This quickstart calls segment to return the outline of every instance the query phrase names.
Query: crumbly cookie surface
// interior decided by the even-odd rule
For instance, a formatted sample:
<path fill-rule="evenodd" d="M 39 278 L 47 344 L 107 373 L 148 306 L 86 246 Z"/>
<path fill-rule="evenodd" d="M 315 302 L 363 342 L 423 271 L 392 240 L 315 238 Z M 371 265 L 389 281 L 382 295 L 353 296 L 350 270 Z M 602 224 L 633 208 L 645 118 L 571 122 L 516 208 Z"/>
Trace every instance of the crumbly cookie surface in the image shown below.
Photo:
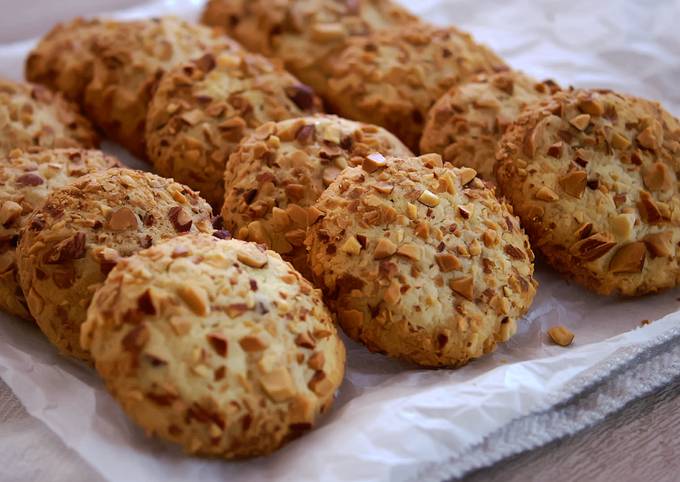
<path fill-rule="evenodd" d="M 307 115 L 322 110 L 321 102 L 312 90 L 281 68 L 260 55 L 241 52 L 215 56 L 207 55 L 198 60 L 178 67 L 163 78 L 150 106 L 147 122 L 148 154 L 158 172 L 186 184 L 199 191 L 217 210 L 221 207 L 224 195 L 224 170 L 230 155 L 237 147 L 241 139 L 263 123 Z"/>
<path fill-rule="evenodd" d="M 21 285 L 31 313 L 44 333 L 64 354 L 86 360 L 90 357 L 79 345 L 80 326 L 84 322 L 87 308 L 94 293 L 117 262 L 164 239 L 188 233 L 212 232 L 211 207 L 188 187 L 146 172 L 115 168 L 83 176 L 67 186 L 56 190 L 49 195 L 44 205 L 30 216 L 22 233 L 17 252 L 17 259 Z"/>
<path fill-rule="evenodd" d="M 320 414 L 329 407 L 344 375 L 345 350 L 319 291 L 273 252 L 239 240 L 220 240 L 208 235 L 192 235 L 169 240 L 122 261 L 112 272 L 94 298 L 82 331 L 83 344 L 91 350 L 97 369 L 126 412 L 149 433 L 181 445 L 189 452 L 204 455 L 238 458 L 267 454 L 312 427 Z"/>
<path fill-rule="evenodd" d="M 121 165 L 116 159 L 95 150 L 69 149 L 42 149 L 33 148 L 28 150 L 15 149 L 0 164 L 0 309 L 26 319 L 31 319 L 23 293 L 20 287 L 16 261 L 16 248 L 21 230 L 32 212 L 43 206 L 49 193 L 56 189 L 64 186 L 81 176 Z"/>
<path fill-rule="evenodd" d="M 678 285 L 680 278 L 678 259 L 680 200 L 678 193 L 678 173 L 680 169 L 680 123 L 657 103 L 608 91 L 575 90 L 556 94 L 535 108 L 528 110 L 508 129 L 499 146 L 497 172 L 498 183 L 515 208 L 531 238 L 534 248 L 540 250 L 555 268 L 592 290 L 602 294 L 642 295 Z"/>
<path fill-rule="evenodd" d="M 483 74 L 465 83 L 455 86 L 439 99 L 429 112 L 420 143 L 420 150 L 424 153 L 439 153 L 444 161 L 459 167 L 473 167 L 484 180 L 495 182 L 494 172 L 496 147 L 503 133 L 527 105 L 553 94 L 558 88 L 554 81 L 539 82 L 518 71 L 508 71 L 489 75 Z"/>
<path fill-rule="evenodd" d="M 304 275 L 309 276 L 306 249 L 304 243 L 307 227 L 319 217 L 313 205 L 324 190 L 344 168 L 362 162 L 364 157 L 372 153 L 408 157 L 413 155 L 397 138 L 382 128 L 326 115 L 320 115 L 265 124 L 244 140 L 230 159 L 225 174 L 225 186 L 226 196 L 222 211 L 224 226 L 239 238 L 265 244 L 279 253 Z"/>
<path fill-rule="evenodd" d="M 368 36 L 349 39 L 339 51 L 328 57 L 324 67 L 328 85 L 324 90 L 326 99 L 335 112 L 345 117 L 382 126 L 392 132 L 413 150 L 417 150 L 427 114 L 434 103 L 452 87 L 478 73 L 490 73 L 507 69 L 503 61 L 487 48 L 474 42 L 471 36 L 453 28 L 438 28 L 425 25 L 415 25 L 393 30 L 378 32 Z"/>
<path fill-rule="evenodd" d="M 389 28 L 396 28 L 418 22 L 417 18 L 391 0 L 351 0 L 347 1 L 325 0 L 210 0 L 202 15 L 202 23 L 225 29 L 228 34 L 239 41 L 249 50 L 281 59 L 290 72 L 322 94 L 325 81 L 318 67 L 331 53 L 334 49 L 348 38 L 356 36 L 364 36 L 374 31 Z"/>
<path fill-rule="evenodd" d="M 15 149 L 24 149 L 32 147 L 60 148 L 77 147 L 91 148 L 98 146 L 98 137 L 90 123 L 79 112 L 77 107 L 64 99 L 59 93 L 53 93 L 43 86 L 0 79 L 0 156 L 5 156 Z"/>
<path fill-rule="evenodd" d="M 470 168 L 443 167 L 439 155 L 429 155 L 418 158 L 393 158 L 370 155 L 361 166 L 345 169 L 321 196 L 315 206 L 322 214 L 310 228 L 306 243 L 310 250 L 310 262 L 317 285 L 324 288 L 326 299 L 346 333 L 372 350 L 403 358 L 425 366 L 459 366 L 494 349 L 496 343 L 508 340 L 516 332 L 516 321 L 526 312 L 534 297 L 537 284 L 533 277 L 533 254 L 519 221 Z"/>
<path fill-rule="evenodd" d="M 89 19 L 77 18 L 72 21 L 58 24 L 42 38 L 28 55 L 25 66 L 25 76 L 28 81 L 47 86 L 56 92 L 60 92 L 68 99 L 82 106 L 84 94 L 88 83 L 92 76 L 92 64 L 94 57 L 94 53 L 91 47 L 95 34 L 105 28 L 106 22 L 96 19 Z"/>
<path fill-rule="evenodd" d="M 74 95 L 82 99 L 84 109 L 96 124 L 110 137 L 140 157 L 145 158 L 144 128 L 148 104 L 161 76 L 170 68 L 213 51 L 236 51 L 241 49 L 236 42 L 208 27 L 193 24 L 175 17 L 164 17 L 152 19 L 123 22 L 119 21 L 106 21 L 95 24 L 76 22 L 63 27 L 47 37 L 30 56 L 27 70 L 30 78 L 40 79 L 38 66 L 49 65 L 59 72 L 59 60 L 51 59 L 50 55 L 61 57 L 62 53 L 51 44 L 65 42 L 72 47 L 67 53 L 63 76 L 84 75 L 86 80 L 73 81 L 83 91 Z M 84 37 L 81 41 L 70 44 L 64 38 L 70 39 Z M 83 64 L 77 65 L 79 59 Z"/>

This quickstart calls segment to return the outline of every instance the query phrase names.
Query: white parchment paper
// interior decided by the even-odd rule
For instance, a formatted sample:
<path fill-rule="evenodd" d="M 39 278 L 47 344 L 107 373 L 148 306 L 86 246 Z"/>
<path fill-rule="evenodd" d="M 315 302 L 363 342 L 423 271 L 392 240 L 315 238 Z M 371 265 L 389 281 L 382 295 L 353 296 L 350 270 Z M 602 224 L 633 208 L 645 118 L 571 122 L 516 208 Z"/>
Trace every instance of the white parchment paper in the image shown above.
<path fill-rule="evenodd" d="M 539 263 L 537 276 L 541 284 L 533 307 L 514 338 L 495 353 L 458 370 L 424 370 L 371 353 L 349 341 L 347 375 L 333 409 L 316 430 L 270 457 L 237 463 L 189 458 L 170 445 L 149 439 L 127 420 L 91 369 L 58 356 L 36 327 L 0 314 L 0 374 L 31 414 L 43 422 L 104 477 L 113 480 L 192 480 L 211 481 L 280 480 L 290 481 L 337 480 L 436 480 L 445 462 L 519 417 L 544 409 L 567 396 L 577 380 L 580 384 L 625 353 L 637 351 L 680 329 L 680 304 L 677 290 L 636 300 L 597 297 L 560 279 Z M 434 23 L 458 25 L 493 47 L 514 66 L 538 77 L 550 77 L 566 85 L 605 87 L 661 100 L 675 115 L 680 114 L 680 3 L 676 0 L 637 1 L 633 0 L 540 0 L 403 0 L 411 9 Z M 51 23 L 82 13 L 91 14 L 97 11 L 89 1 L 56 2 L 39 0 L 13 6 L 13 15 L 0 20 L 1 42 L 11 33 L 20 41 L 0 45 L 0 75 L 20 79 L 26 52 Z M 203 2 L 196 0 L 139 1 L 138 6 L 107 13 L 126 18 L 175 13 L 195 20 Z M 556 324 L 565 324 L 577 334 L 574 345 L 565 349 L 549 344 L 544 331 Z M 102 0 L 100 7 L 130 6 L 135 0 Z M 653 321 L 641 329 L 641 320 Z M 23 19 L 17 31 L 15 18 Z"/>

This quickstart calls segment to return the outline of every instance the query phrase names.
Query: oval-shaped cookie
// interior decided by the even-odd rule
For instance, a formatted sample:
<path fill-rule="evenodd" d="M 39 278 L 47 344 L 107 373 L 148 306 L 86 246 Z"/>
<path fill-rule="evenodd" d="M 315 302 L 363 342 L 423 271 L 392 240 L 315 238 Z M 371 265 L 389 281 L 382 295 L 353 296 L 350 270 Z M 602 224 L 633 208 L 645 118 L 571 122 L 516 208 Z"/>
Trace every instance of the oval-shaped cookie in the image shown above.
<path fill-rule="evenodd" d="M 99 142 L 98 137 L 90 123 L 79 112 L 77 107 L 64 99 L 59 93 L 53 93 L 43 86 L 0 79 L 0 156 L 5 156 L 15 149 L 24 149 L 34 147 L 59 148 L 79 147 L 88 148 L 96 147 Z"/>
<path fill-rule="evenodd" d="M 207 55 L 196 61 L 176 68 L 163 78 L 150 106 L 147 122 L 148 154 L 157 172 L 186 184 L 197 190 L 217 209 L 221 207 L 224 195 L 224 170 L 230 155 L 237 147 L 241 139 L 263 123 L 307 115 L 321 110 L 321 102 L 311 90 L 281 68 L 260 55 L 245 53 L 227 53 L 215 57 Z"/>
<path fill-rule="evenodd" d="M 141 158 L 146 156 L 144 129 L 147 110 L 152 94 L 165 71 L 177 65 L 199 57 L 210 51 L 236 51 L 241 49 L 237 43 L 209 28 L 191 23 L 175 17 L 163 17 L 152 19 L 130 21 L 74 22 L 65 26 L 59 26 L 42 41 L 30 55 L 27 64 L 27 78 L 38 81 L 46 79 L 43 70 L 56 70 L 55 87 L 65 84 L 72 90 L 71 94 L 82 101 L 84 111 L 107 135 Z M 87 80 L 78 80 L 75 86 L 62 79 L 70 75 L 84 75 Z M 65 44 L 67 47 L 63 67 L 59 60 L 65 54 L 57 47 Z M 73 38 L 81 40 L 70 43 Z M 84 89 L 81 93 L 75 87 Z M 48 86 L 53 83 L 48 79 Z"/>
<path fill-rule="evenodd" d="M 47 337 L 64 354 L 88 361 L 89 355 L 79 345 L 80 326 L 84 322 L 87 308 L 95 291 L 118 261 L 167 238 L 189 233 L 212 232 L 211 207 L 190 189 L 169 179 L 165 179 L 150 173 L 118 168 L 83 176 L 69 185 L 50 193 L 43 207 L 34 212 L 27 221 L 16 253 L 21 284 L 31 314 Z"/>
<path fill-rule="evenodd" d="M 424 366 L 459 366 L 494 349 L 495 345 L 510 338 L 516 332 L 516 322 L 528 309 L 534 297 L 537 284 L 533 277 L 533 254 L 519 221 L 470 168 L 442 167 L 441 157 L 435 154 L 416 158 L 392 158 L 374 154 L 366 157 L 361 167 L 351 167 L 344 170 L 321 196 L 315 206 L 322 214 L 309 229 L 306 243 L 310 250 L 310 263 L 316 283 L 324 289 L 326 298 L 346 333 L 372 350 L 408 360 Z"/>
<path fill-rule="evenodd" d="M 574 90 L 556 94 L 548 100 L 524 113 L 506 132 L 498 150 L 497 180 L 504 193 L 514 206 L 532 240 L 532 244 L 559 271 L 597 293 L 606 294 L 641 295 L 676 286 L 680 280 L 678 245 L 680 241 L 680 198 L 678 191 L 678 174 L 680 170 L 680 122 L 655 102 L 602 90 Z"/>
<path fill-rule="evenodd" d="M 190 453 L 231 458 L 239 458 L 267 454 L 311 428 L 331 403 L 344 375 L 345 349 L 319 292 L 275 253 L 243 241 L 218 239 L 208 235 L 192 235 L 169 240 L 120 262 L 94 297 L 82 333 L 83 345 L 91 351 L 97 369 L 127 414 L 149 433 L 181 445 Z"/>
<path fill-rule="evenodd" d="M 202 15 L 202 23 L 225 29 L 228 34 L 240 42 L 249 50 L 282 60 L 289 71 L 323 95 L 325 79 L 319 67 L 335 48 L 348 38 L 356 36 L 364 36 L 373 31 L 389 28 L 399 28 L 419 20 L 392 0 L 352 0 L 341 2 L 337 0 L 286 0 L 273 2 L 269 0 L 209 0 Z"/>
<path fill-rule="evenodd" d="M 312 206 L 325 189 L 345 167 L 362 162 L 363 157 L 372 153 L 408 157 L 413 155 L 397 138 L 382 128 L 326 115 L 320 115 L 265 124 L 244 140 L 230 159 L 225 174 L 225 188 L 226 196 L 222 211 L 224 227 L 241 239 L 262 243 L 279 253 L 305 276 L 309 275 L 306 250 L 304 243 L 307 226 L 315 221 L 318 216 Z"/>
<path fill-rule="evenodd" d="M 328 85 L 323 90 L 326 100 L 335 113 L 348 118 L 383 126 L 396 135 L 413 150 L 417 150 L 427 114 L 433 104 L 453 86 L 478 73 L 490 73 L 507 69 L 503 61 L 486 47 L 475 43 L 471 36 L 454 28 L 438 28 L 425 25 L 413 25 L 398 29 L 381 31 L 368 36 L 351 38 L 336 52 L 328 57 L 324 67 Z"/>
<path fill-rule="evenodd" d="M 16 261 L 16 248 L 21 230 L 32 212 L 43 206 L 49 193 L 68 184 L 83 175 L 112 168 L 120 165 L 117 159 L 95 150 L 69 149 L 33 149 L 27 150 L 14 149 L 0 164 L 0 310 L 19 316 L 25 319 L 31 319 L 23 293 L 20 287 Z"/>
<path fill-rule="evenodd" d="M 517 71 L 508 71 L 490 75 L 483 74 L 467 82 L 455 86 L 437 101 L 428 114 L 420 145 L 421 153 L 440 153 L 444 161 L 459 167 L 470 167 L 476 170 L 483 179 L 494 182 L 495 154 L 498 142 L 508 125 L 517 118 L 526 105 L 541 100 L 559 89 L 553 81 L 539 82 Z"/>

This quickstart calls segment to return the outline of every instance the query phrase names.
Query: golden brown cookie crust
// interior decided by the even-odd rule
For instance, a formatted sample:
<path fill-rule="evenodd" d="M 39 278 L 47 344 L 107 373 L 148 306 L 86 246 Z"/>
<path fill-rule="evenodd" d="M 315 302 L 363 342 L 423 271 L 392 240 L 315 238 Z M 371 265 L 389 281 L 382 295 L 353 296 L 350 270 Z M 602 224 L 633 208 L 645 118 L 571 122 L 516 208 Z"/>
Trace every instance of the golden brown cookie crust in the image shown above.
<path fill-rule="evenodd" d="M 395 30 L 378 32 L 368 36 L 349 39 L 341 49 L 328 58 L 324 68 L 328 77 L 325 99 L 335 112 L 348 118 L 383 126 L 396 135 L 413 150 L 417 150 L 427 114 L 433 104 L 453 86 L 478 73 L 490 73 L 507 69 L 503 61 L 487 48 L 474 42 L 472 37 L 454 28 L 439 28 L 423 25 L 414 25 Z"/>
<path fill-rule="evenodd" d="M 205 55 L 198 60 L 178 67 L 163 78 L 150 106 L 147 122 L 148 154 L 157 172 L 186 184 L 197 190 L 217 209 L 221 207 L 224 196 L 223 176 L 227 161 L 241 139 L 263 123 L 308 115 L 321 110 L 321 102 L 312 90 L 281 68 L 260 55 L 242 52 L 217 55 Z"/>
<path fill-rule="evenodd" d="M 65 84 L 73 91 L 70 95 L 82 101 L 84 110 L 93 121 L 110 137 L 141 158 L 145 158 L 144 126 L 149 102 L 160 78 L 168 69 L 213 51 L 240 51 L 240 45 L 212 29 L 185 21 L 173 16 L 136 21 L 75 22 L 57 29 L 45 39 L 29 57 L 27 72 L 29 79 L 42 80 L 44 71 L 57 70 L 58 85 Z M 55 45 L 68 45 L 63 74 L 59 69 L 61 52 Z M 72 75 L 83 75 L 86 80 L 66 81 Z M 80 39 L 70 44 L 67 39 Z M 58 56 L 56 60 L 49 55 Z M 78 87 L 84 91 L 77 92 Z"/>
<path fill-rule="evenodd" d="M 162 240 L 187 233 L 212 232 L 211 207 L 195 193 L 185 186 L 150 173 L 117 168 L 84 176 L 69 185 L 51 193 L 42 208 L 35 211 L 26 222 L 17 251 L 17 259 L 21 285 L 31 313 L 44 333 L 62 353 L 84 360 L 89 360 L 89 354 L 80 347 L 79 340 L 80 325 L 85 321 L 87 308 L 95 291 L 118 261 Z"/>
<path fill-rule="evenodd" d="M 367 35 L 371 32 L 389 28 L 398 29 L 403 26 L 418 22 L 417 18 L 391 0 L 209 0 L 202 16 L 202 22 L 207 25 L 223 28 L 229 35 L 239 41 L 249 50 L 282 60 L 289 71 L 323 95 L 325 81 L 319 67 L 335 48 L 340 45 L 348 38 Z"/>
<path fill-rule="evenodd" d="M 595 292 L 606 294 L 641 295 L 676 286 L 680 279 L 677 249 L 680 238 L 680 201 L 677 176 L 680 171 L 680 123 L 655 102 L 601 90 L 575 90 L 556 94 L 552 98 L 525 112 L 507 131 L 498 149 L 497 182 L 515 208 L 530 236 L 534 245 L 556 269 Z"/>
<path fill-rule="evenodd" d="M 27 307 L 25 298 L 19 284 L 19 278 L 16 262 L 16 248 L 21 230 L 32 212 L 43 206 L 49 193 L 66 185 L 81 176 L 121 165 L 118 160 L 99 151 L 78 149 L 44 149 L 32 148 L 28 150 L 14 149 L 0 164 L 0 309 L 28 320 L 32 319 Z"/>
<path fill-rule="evenodd" d="M 191 235 L 169 240 L 122 261 L 111 273 L 91 304 L 82 332 L 83 343 L 92 353 L 97 369 L 126 412 L 149 433 L 181 445 L 190 453 L 228 458 L 239 458 L 267 454 L 311 428 L 331 403 L 344 375 L 345 349 L 319 291 L 272 251 L 266 251 L 254 244 L 235 240 L 220 240 L 208 235 Z"/>
<path fill-rule="evenodd" d="M 82 116 L 75 105 L 67 101 L 59 93 L 53 93 L 44 86 L 25 83 L 19 83 L 0 78 L 0 156 L 6 156 L 14 149 L 24 149 L 34 147 L 59 148 L 78 147 L 89 148 L 96 147 L 100 141 L 89 121 Z"/>
<path fill-rule="evenodd" d="M 392 158 L 372 155 L 364 159 L 363 167 L 352 167 L 343 171 L 323 194 L 315 206 L 323 214 L 309 229 L 306 243 L 310 250 L 310 262 L 317 285 L 323 287 L 329 306 L 336 312 L 338 321 L 350 337 L 365 344 L 370 350 L 409 360 L 425 366 L 458 366 L 493 350 L 497 342 L 505 341 L 515 333 L 517 320 L 527 311 L 534 297 L 537 284 L 533 277 L 533 252 L 517 218 L 469 168 L 443 167 L 439 155 L 429 155 L 418 158 Z"/>
<path fill-rule="evenodd" d="M 553 81 L 539 82 L 518 71 L 508 71 L 489 75 L 483 74 L 467 82 L 455 86 L 439 99 L 429 112 L 420 145 L 421 153 L 439 153 L 444 161 L 458 167 L 470 167 L 476 170 L 483 179 L 494 182 L 495 153 L 500 138 L 511 122 L 515 120 L 526 106 L 550 95 L 559 89 Z"/>
<path fill-rule="evenodd" d="M 345 167 L 363 162 L 363 157 L 372 153 L 408 157 L 413 155 L 396 137 L 379 127 L 347 120 L 328 114 L 264 124 L 241 143 L 238 149 L 230 158 L 225 175 L 225 188 L 226 196 L 222 211 L 224 226 L 240 239 L 262 243 L 280 254 L 304 275 L 311 279 L 304 242 L 307 226 L 316 220 L 313 205 L 324 190 Z"/>

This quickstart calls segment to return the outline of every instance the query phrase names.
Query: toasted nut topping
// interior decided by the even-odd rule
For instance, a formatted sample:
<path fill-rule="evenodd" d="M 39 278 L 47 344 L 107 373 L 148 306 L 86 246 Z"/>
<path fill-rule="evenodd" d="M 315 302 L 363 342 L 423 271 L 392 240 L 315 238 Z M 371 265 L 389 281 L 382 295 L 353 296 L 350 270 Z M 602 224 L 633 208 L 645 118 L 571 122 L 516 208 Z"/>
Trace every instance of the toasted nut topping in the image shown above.
<path fill-rule="evenodd" d="M 287 400 L 294 396 L 296 392 L 293 383 L 293 381 L 287 368 L 283 366 L 280 366 L 268 373 L 261 374 L 259 379 L 262 386 L 270 398 L 276 402 L 282 402 Z"/>
<path fill-rule="evenodd" d="M 463 167 L 459 169 L 458 175 L 460 179 L 461 185 L 465 186 L 473 180 L 477 175 L 477 171 L 471 168 Z"/>
<path fill-rule="evenodd" d="M 340 174 L 341 170 L 336 167 L 332 166 L 324 169 L 323 174 L 323 180 L 324 186 L 328 187 L 336 178 Z"/>
<path fill-rule="evenodd" d="M 546 186 L 543 186 L 537 190 L 535 194 L 536 199 L 544 201 L 549 202 L 555 201 L 559 199 L 559 195 L 558 195 L 551 189 Z"/>
<path fill-rule="evenodd" d="M 424 190 L 421 194 L 418 199 L 418 201 L 425 205 L 429 207 L 435 207 L 439 205 L 440 201 L 439 197 L 435 194 L 428 190 Z"/>
<path fill-rule="evenodd" d="M 412 220 L 416 220 L 418 216 L 417 211 L 417 206 L 411 203 L 408 203 L 407 208 L 407 214 L 408 218 Z"/>
<path fill-rule="evenodd" d="M 326 376 L 324 372 L 319 370 L 315 372 L 312 378 L 308 384 L 309 388 L 320 397 L 324 397 L 330 394 L 334 388 L 333 384 Z"/>
<path fill-rule="evenodd" d="M 578 106 L 583 113 L 589 114 L 594 117 L 598 117 L 603 115 L 605 111 L 602 103 L 596 100 L 586 99 L 588 100 L 583 100 L 579 102 Z"/>
<path fill-rule="evenodd" d="M 641 218 L 646 222 L 652 224 L 657 224 L 663 221 L 664 217 L 659 207 L 650 194 L 644 191 L 640 193 L 640 199 L 637 205 Z"/>
<path fill-rule="evenodd" d="M 136 229 L 138 226 L 138 220 L 136 215 L 130 208 L 122 207 L 112 213 L 107 223 L 108 229 L 115 231 L 121 231 L 129 229 Z"/>
<path fill-rule="evenodd" d="M 168 214 L 168 217 L 176 231 L 182 233 L 190 231 L 192 225 L 192 221 L 191 217 L 181 206 L 176 206 L 171 208 Z"/>
<path fill-rule="evenodd" d="M 381 238 L 378 242 L 374 251 L 374 259 L 382 259 L 390 256 L 396 253 L 397 247 L 393 242 L 386 238 Z"/>
<path fill-rule="evenodd" d="M 640 133 L 637 137 L 637 141 L 644 147 L 651 150 L 655 150 L 658 146 L 658 141 L 655 134 L 653 127 L 649 126 Z"/>
<path fill-rule="evenodd" d="M 454 279 L 449 282 L 449 285 L 452 290 L 458 294 L 471 301 L 473 300 L 474 296 L 474 280 L 472 276 L 467 276 L 460 278 Z"/>
<path fill-rule="evenodd" d="M 646 257 L 646 247 L 644 242 L 634 242 L 624 246 L 617 251 L 612 258 L 608 269 L 614 274 L 625 273 L 637 273 L 642 271 Z"/>
<path fill-rule="evenodd" d="M 586 129 L 590 123 L 591 117 L 589 114 L 582 114 L 574 117 L 569 121 L 571 125 L 578 129 L 582 131 Z"/>
<path fill-rule="evenodd" d="M 312 337 L 306 331 L 297 335 L 295 339 L 295 343 L 299 346 L 304 348 L 313 349 L 316 344 Z"/>
<path fill-rule="evenodd" d="M 506 318 L 501 324 L 497 339 L 501 342 L 505 342 L 509 340 L 517 331 L 517 325 L 514 319 Z M 506 297 L 503 299 L 507 301 Z"/>
<path fill-rule="evenodd" d="M 376 153 L 372 153 L 364 158 L 362 166 L 365 171 L 369 173 L 373 173 L 377 170 L 386 166 L 386 160 L 382 154 Z"/>
<path fill-rule="evenodd" d="M 571 247 L 570 251 L 573 255 L 582 259 L 585 261 L 593 261 L 600 258 L 610 251 L 617 243 L 601 233 L 596 233 L 583 240 L 577 242 Z"/>
<path fill-rule="evenodd" d="M 401 287 L 399 283 L 396 279 L 393 279 L 389 287 L 384 294 L 384 300 L 389 304 L 394 305 L 398 304 L 401 298 Z"/>
<path fill-rule="evenodd" d="M 340 23 L 316 23 L 311 26 L 311 31 L 312 37 L 315 41 L 324 42 L 339 40 L 345 37 L 347 33 L 344 26 Z"/>
<path fill-rule="evenodd" d="M 267 343 L 258 336 L 254 335 L 248 335 L 240 339 L 239 343 L 243 350 L 247 352 L 261 351 L 268 347 Z"/>
<path fill-rule="evenodd" d="M 578 170 L 580 171 L 572 171 L 563 176 L 559 180 L 559 184 L 566 193 L 573 197 L 580 198 L 585 190 L 587 183 L 587 172 Z"/>
<path fill-rule="evenodd" d="M 439 267 L 442 272 L 448 272 L 460 269 L 462 265 L 459 259 L 454 255 L 450 253 L 439 253 L 435 255 L 435 259 Z"/>
<path fill-rule="evenodd" d="M 673 255 L 674 250 L 672 241 L 673 233 L 669 231 L 665 232 L 649 234 L 644 238 L 644 242 L 652 257 L 668 257 Z"/>
<path fill-rule="evenodd" d="M 209 307 L 207 295 L 202 289 L 193 287 L 188 285 L 184 285 L 177 290 L 178 294 L 182 299 L 190 308 L 195 314 L 202 316 L 206 315 L 209 311 Z"/>
<path fill-rule="evenodd" d="M 21 214 L 23 210 L 21 206 L 17 203 L 13 201 L 4 201 L 0 210 L 0 225 L 7 225 L 14 220 Z"/>
<path fill-rule="evenodd" d="M 636 218 L 636 214 L 626 213 L 616 215 L 612 218 L 610 224 L 612 232 L 618 241 L 626 241 L 631 237 Z"/>
<path fill-rule="evenodd" d="M 562 141 L 560 141 L 550 146 L 547 152 L 548 154 L 549 155 L 555 158 L 560 158 L 562 155 L 564 144 Z"/>
<path fill-rule="evenodd" d="M 674 182 L 674 176 L 667 164 L 661 162 L 657 162 L 653 164 L 642 167 L 642 176 L 644 184 L 650 191 L 666 191 L 672 189 Z"/>
<path fill-rule="evenodd" d="M 617 149 L 624 150 L 628 148 L 631 144 L 630 140 L 623 135 L 617 132 L 612 133 L 611 143 L 612 147 Z"/>
<path fill-rule="evenodd" d="M 319 218 L 323 216 L 324 213 L 317 208 L 313 206 L 307 208 L 307 224 L 310 226 L 314 224 Z"/>
<path fill-rule="evenodd" d="M 219 356 L 223 357 L 227 357 L 228 347 L 228 338 L 224 334 L 220 333 L 211 333 L 206 336 L 209 343 L 213 349 Z"/>
<path fill-rule="evenodd" d="M 411 259 L 416 260 L 420 259 L 420 248 L 413 244 L 408 243 L 401 246 L 397 249 L 397 254 Z"/>
<path fill-rule="evenodd" d="M 340 249 L 341 251 L 351 255 L 357 255 L 361 253 L 362 246 L 354 236 L 350 236 Z"/>
<path fill-rule="evenodd" d="M 318 351 L 311 356 L 308 361 L 308 365 L 311 369 L 316 370 L 320 370 L 323 368 L 325 361 L 325 357 L 322 351 Z"/>
<path fill-rule="evenodd" d="M 572 344 L 575 336 L 570 330 L 563 326 L 555 326 L 548 329 L 548 334 L 553 342 L 558 345 L 564 347 L 568 346 Z"/>
<path fill-rule="evenodd" d="M 249 246 L 240 248 L 237 254 L 237 259 L 248 266 L 254 268 L 262 268 L 267 264 L 268 260 L 266 253 L 262 252 L 258 247 L 254 245 Z"/>
<path fill-rule="evenodd" d="M 496 231 L 489 229 L 484 232 L 482 237 L 484 243 L 486 247 L 492 247 L 496 244 L 498 240 L 498 236 L 496 232 Z"/>

